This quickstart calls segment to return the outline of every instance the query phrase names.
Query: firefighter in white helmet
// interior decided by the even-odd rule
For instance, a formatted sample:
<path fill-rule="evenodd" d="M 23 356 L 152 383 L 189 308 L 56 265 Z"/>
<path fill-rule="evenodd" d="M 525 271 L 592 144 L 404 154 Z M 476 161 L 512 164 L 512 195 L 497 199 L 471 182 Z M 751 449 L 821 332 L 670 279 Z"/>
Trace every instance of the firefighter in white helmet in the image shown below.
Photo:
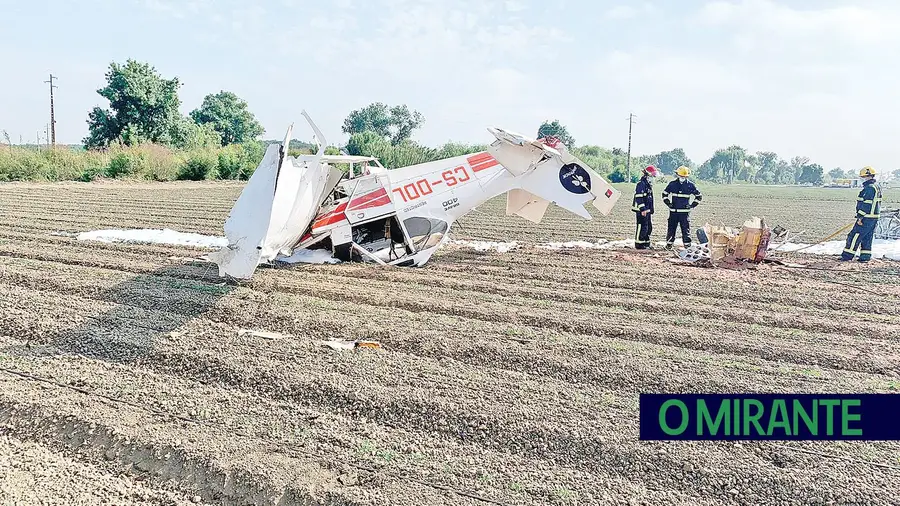
<path fill-rule="evenodd" d="M 693 182 L 688 179 L 691 170 L 685 166 L 680 166 L 675 172 L 677 177 L 668 184 L 662 193 L 663 201 L 670 209 L 666 239 L 666 248 L 671 249 L 674 243 L 677 228 L 681 227 L 682 239 L 685 249 L 691 245 L 689 213 L 702 201 L 702 195 Z M 690 200 L 693 195 L 693 201 Z"/>

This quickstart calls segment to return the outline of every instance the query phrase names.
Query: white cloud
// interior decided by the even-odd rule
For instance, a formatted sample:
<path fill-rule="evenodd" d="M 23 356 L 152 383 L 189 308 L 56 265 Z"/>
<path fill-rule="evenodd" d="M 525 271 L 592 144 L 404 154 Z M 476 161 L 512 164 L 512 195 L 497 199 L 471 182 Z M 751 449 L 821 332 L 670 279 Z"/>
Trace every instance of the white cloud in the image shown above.
<path fill-rule="evenodd" d="M 616 85 L 624 89 L 636 90 L 643 100 L 654 99 L 676 103 L 708 100 L 711 94 L 727 95 L 733 97 L 752 92 L 754 88 L 747 76 L 742 75 L 741 69 L 733 65 L 717 62 L 710 59 L 667 51 L 646 49 L 630 51 L 612 51 L 601 60 L 594 70 L 596 78 Z"/>
<path fill-rule="evenodd" d="M 900 2 L 884 0 L 745 0 L 696 2 L 612 1 L 589 5 L 571 0 L 390 0 L 318 2 L 295 0 L 128 0 L 132 10 L 119 9 L 116 0 L 94 0 L 97 9 L 39 9 L 20 2 L 13 7 L 37 20 L 71 24 L 102 23 L 113 31 L 85 34 L 69 43 L 60 39 L 25 46 L 13 53 L 14 77 L 0 83 L 1 94 L 23 98 L 3 105 L 4 129 L 30 136 L 45 123 L 46 89 L 32 85 L 44 79 L 48 67 L 61 77 L 57 130 L 71 142 L 84 136 L 86 111 L 101 100 L 96 93 L 109 62 L 131 57 L 152 63 L 166 76 L 178 76 L 185 84 L 180 93 L 185 111 L 197 106 L 205 94 L 226 88 L 245 98 L 272 138 L 280 137 L 292 121 L 299 137 L 309 137 L 299 109 L 307 108 L 330 142 L 342 142 L 341 123 L 349 111 L 375 101 L 406 104 L 424 113 L 428 122 L 414 137 L 429 144 L 450 140 L 487 142 L 486 126 L 493 125 L 533 134 L 541 120 L 559 118 L 580 142 L 626 147 L 629 111 L 637 114 L 633 152 L 646 153 L 680 146 L 700 162 L 724 144 L 739 143 L 751 149 L 771 149 L 786 157 L 803 154 L 826 166 L 894 163 L 900 104 L 896 87 L 900 73 L 891 63 L 899 49 Z M 0 31 L 0 44 L 10 47 L 36 29 L 7 22 Z M 145 18 L 143 25 L 125 24 L 128 16 Z"/>
<path fill-rule="evenodd" d="M 631 4 L 626 4 L 615 6 L 606 11 L 604 15 L 607 19 L 618 20 L 627 20 L 640 17 L 645 17 L 654 14 L 657 9 L 651 4 L 646 2 L 639 5 L 635 3 Z"/>
<path fill-rule="evenodd" d="M 526 10 L 526 6 L 519 1 L 515 0 L 505 0 L 505 6 L 506 10 L 510 12 L 518 12 Z"/>
<path fill-rule="evenodd" d="M 900 7 L 895 3 L 886 3 L 879 9 L 850 4 L 831 7 L 817 6 L 807 9 L 797 9 L 768 0 L 743 0 L 736 2 L 717 0 L 706 4 L 698 12 L 697 21 L 709 26 L 730 26 L 744 33 L 755 32 L 761 37 L 816 41 L 823 37 L 848 43 L 861 44 L 892 42 L 900 40 L 896 27 L 900 21 Z"/>

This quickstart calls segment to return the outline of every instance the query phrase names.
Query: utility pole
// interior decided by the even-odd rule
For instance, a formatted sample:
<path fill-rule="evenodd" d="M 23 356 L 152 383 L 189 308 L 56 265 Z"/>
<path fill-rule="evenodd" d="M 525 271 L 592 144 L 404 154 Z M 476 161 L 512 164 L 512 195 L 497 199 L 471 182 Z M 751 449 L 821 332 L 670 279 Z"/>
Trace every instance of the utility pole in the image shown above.
<path fill-rule="evenodd" d="M 50 126 L 50 135 L 52 144 L 54 147 L 56 142 L 55 129 L 55 121 L 54 98 L 53 89 L 58 87 L 53 84 L 53 80 L 59 78 L 55 78 L 51 72 L 49 81 L 44 82 L 50 84 L 50 115 L 51 119 Z"/>
<path fill-rule="evenodd" d="M 731 159 L 730 170 L 728 180 L 728 184 L 733 184 L 733 180 L 735 175 L 736 168 L 735 166 L 736 164 L 735 153 L 732 149 L 731 155 Z"/>
<path fill-rule="evenodd" d="M 631 183 L 630 162 L 631 149 L 632 129 L 632 124 L 634 123 L 634 119 L 635 115 L 631 112 L 628 119 L 629 123 L 628 146 L 627 156 L 626 167 L 628 182 Z"/>

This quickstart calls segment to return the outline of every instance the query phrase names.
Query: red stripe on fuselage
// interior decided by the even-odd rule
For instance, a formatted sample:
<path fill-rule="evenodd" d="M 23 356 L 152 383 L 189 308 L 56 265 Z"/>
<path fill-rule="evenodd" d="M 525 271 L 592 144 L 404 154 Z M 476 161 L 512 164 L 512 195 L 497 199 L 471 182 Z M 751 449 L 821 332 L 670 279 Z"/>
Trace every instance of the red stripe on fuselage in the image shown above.
<path fill-rule="evenodd" d="M 389 195 L 385 194 L 385 195 L 376 199 L 367 202 L 360 206 L 348 210 L 353 211 L 381 206 L 386 205 L 392 203 Z"/>
<path fill-rule="evenodd" d="M 382 188 L 356 198 L 351 201 L 349 205 L 350 210 L 354 210 L 363 207 L 372 207 L 368 205 L 362 206 L 373 200 L 380 199 L 389 196 L 384 188 Z"/>
<path fill-rule="evenodd" d="M 314 223 L 313 228 L 317 228 L 335 223 L 344 220 L 343 212 L 347 209 L 347 203 L 346 201 L 333 210 L 318 217 Z"/>
<path fill-rule="evenodd" d="M 489 160 L 476 165 L 472 165 L 473 172 L 477 172 L 491 168 L 499 165 L 499 162 L 492 158 Z"/>
<path fill-rule="evenodd" d="M 493 159 L 492 155 L 486 152 L 484 152 L 468 157 L 467 162 L 471 165 L 475 165 L 490 159 Z"/>
<path fill-rule="evenodd" d="M 478 172 L 499 165 L 499 163 L 493 156 L 488 153 L 483 153 L 466 158 L 467 161 L 474 172 Z"/>

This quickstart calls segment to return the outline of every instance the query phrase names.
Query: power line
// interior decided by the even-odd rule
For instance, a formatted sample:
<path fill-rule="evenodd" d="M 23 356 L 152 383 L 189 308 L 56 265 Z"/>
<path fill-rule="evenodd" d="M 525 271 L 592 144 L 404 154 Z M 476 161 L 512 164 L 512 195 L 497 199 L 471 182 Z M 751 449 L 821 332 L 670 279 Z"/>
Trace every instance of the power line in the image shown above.
<path fill-rule="evenodd" d="M 44 82 L 50 84 L 50 130 L 51 142 L 54 147 L 56 142 L 55 127 L 55 121 L 54 98 L 53 89 L 59 87 L 53 84 L 54 79 L 59 79 L 54 77 L 51 72 L 49 80 Z"/>

